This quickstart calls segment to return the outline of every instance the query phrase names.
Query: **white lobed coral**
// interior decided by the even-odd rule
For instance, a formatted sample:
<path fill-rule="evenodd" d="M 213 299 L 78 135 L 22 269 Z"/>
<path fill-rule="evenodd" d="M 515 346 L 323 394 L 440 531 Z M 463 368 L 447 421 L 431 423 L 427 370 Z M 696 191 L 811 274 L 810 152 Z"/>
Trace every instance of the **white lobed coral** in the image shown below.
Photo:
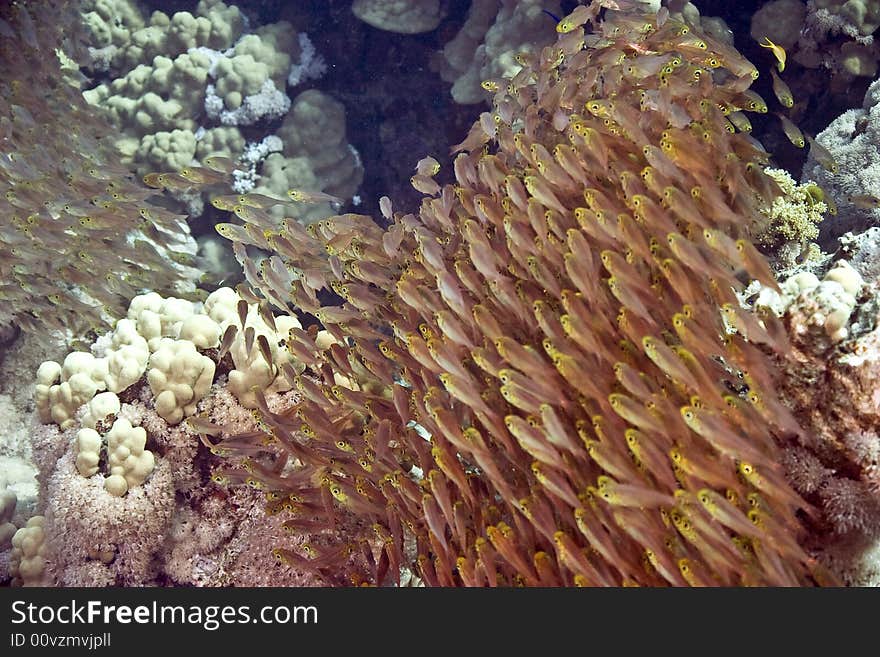
<path fill-rule="evenodd" d="M 480 86 L 482 81 L 492 78 L 512 77 L 522 68 L 515 60 L 515 55 L 522 51 L 535 52 L 556 39 L 555 22 L 546 12 L 561 15 L 559 2 L 541 2 L 537 0 L 526 0 L 519 2 L 492 0 L 475 0 L 471 6 L 467 20 L 459 33 L 443 49 L 442 58 L 435 60 L 434 65 L 439 71 L 444 80 L 453 83 L 451 93 L 456 103 L 471 104 L 486 101 L 490 97 Z"/>
<path fill-rule="evenodd" d="M 839 260 L 824 276 L 821 281 L 811 272 L 802 272 L 789 277 L 780 286 L 782 295 L 768 288 L 761 288 L 754 306 L 768 308 L 779 316 L 786 314 L 790 317 L 793 332 L 798 335 L 811 334 L 821 344 L 833 345 L 841 342 L 849 336 L 848 325 L 856 305 L 856 300 L 864 282 L 860 274 L 845 260 Z"/>
<path fill-rule="evenodd" d="M 412 34 L 428 32 L 433 30 L 438 26 L 444 15 L 441 4 L 438 0 L 354 0 L 352 10 L 355 16 L 373 27 L 392 32 L 407 34 Z"/>
<path fill-rule="evenodd" d="M 0 474 L 0 552 L 6 550 L 11 544 L 12 535 L 16 532 L 16 528 L 12 521 L 14 516 L 17 504 L 17 497 L 14 491 L 8 489 L 5 478 Z"/>
<path fill-rule="evenodd" d="M 113 332 L 101 340 L 95 351 L 104 355 L 99 357 L 89 352 L 73 352 L 67 355 L 62 365 L 52 360 L 42 363 L 38 369 L 35 393 L 36 406 L 42 423 L 54 422 L 66 430 L 74 425 L 74 413 L 82 405 L 88 403 L 100 392 L 118 393 L 136 383 L 146 372 L 150 351 L 158 348 L 163 337 L 179 335 L 185 320 L 193 315 L 194 309 L 192 302 L 171 297 L 164 299 L 154 292 L 133 298 L 129 307 L 128 317 L 118 321 Z M 195 338 L 202 344 L 212 332 L 209 327 L 190 328 Z"/>
<path fill-rule="evenodd" d="M 192 302 L 172 297 L 164 298 L 154 292 L 136 296 L 130 303 L 128 313 L 128 318 L 134 321 L 139 335 L 146 339 L 151 352 L 158 349 L 162 337 L 177 337 L 184 321 L 195 312 Z"/>
<path fill-rule="evenodd" d="M 219 492 L 210 478 L 210 469 L 230 464 L 218 462 L 188 422 L 172 423 L 190 412 L 201 412 L 203 419 L 223 426 L 229 433 L 254 431 L 255 415 L 246 406 L 256 406 L 250 385 L 260 385 L 273 412 L 284 412 L 299 399 L 277 367 L 285 361 L 300 372 L 303 368 L 283 346 L 289 329 L 301 327 L 295 316 L 274 317 L 274 329 L 268 325 L 256 305 L 248 305 L 244 326 L 254 330 L 254 343 L 249 353 L 241 329 L 228 347 L 233 368 L 214 383 L 214 361 L 198 349 L 216 358 L 218 339 L 230 324 L 238 326 L 241 297 L 231 288 L 219 288 L 200 305 L 145 293 L 131 302 L 129 317 L 120 321 L 122 329 L 99 338 L 91 354 L 82 351 L 66 365 L 72 371 L 77 363 L 105 373 L 106 368 L 95 362 L 105 361 L 113 351 L 137 342 L 155 347 L 146 366 L 146 384 L 142 375 L 118 394 L 103 390 L 71 411 L 71 422 L 64 432 L 55 424 L 34 426 L 30 439 L 39 471 L 41 526 L 26 543 L 22 538 L 13 563 L 18 573 L 22 562 L 29 581 L 68 586 L 153 585 L 170 580 L 185 585 L 252 584 L 256 582 L 319 583 L 324 580 L 315 573 L 303 573 L 275 561 L 266 542 L 285 536 L 282 516 L 267 531 L 263 494 L 254 490 Z M 190 375 L 180 375 L 190 357 L 210 364 L 208 377 L 196 368 Z M 333 339 L 324 331 L 315 339 L 319 349 L 327 348 Z M 264 337 L 270 349 L 270 365 L 256 343 Z M 56 363 L 51 374 L 60 376 L 65 367 Z M 162 377 L 168 387 L 152 387 Z M 166 392 L 175 398 L 165 408 Z M 317 540 L 332 540 L 330 534 Z"/>
<path fill-rule="evenodd" d="M 807 13 L 807 6 L 800 0 L 771 0 L 760 7 L 752 16 L 751 20 L 750 33 L 753 39 L 760 43 L 767 43 L 763 40 L 768 37 L 772 42 L 790 50 L 797 42 Z"/>
<path fill-rule="evenodd" d="M 145 449 L 147 434 L 144 428 L 135 426 L 126 418 L 115 418 L 122 408 L 118 398 L 114 393 L 101 393 L 88 404 L 88 409 L 82 418 L 82 426 L 76 434 L 75 451 L 75 466 L 80 475 L 87 478 L 97 474 L 101 463 L 101 453 L 106 446 L 108 475 L 103 480 L 104 487 L 110 494 L 120 497 L 126 494 L 130 488 L 143 484 L 155 467 L 155 458 L 152 452 Z M 108 425 L 109 429 L 103 437 L 98 430 L 106 431 Z"/>
<path fill-rule="evenodd" d="M 77 432 L 76 445 L 77 452 L 76 456 L 75 465 L 78 472 L 84 477 L 90 477 L 96 474 L 99 469 L 100 455 L 103 445 L 103 440 L 100 434 L 93 428 L 84 427 Z"/>
<path fill-rule="evenodd" d="M 325 192 L 343 199 L 353 197 L 363 179 L 364 170 L 356 151 L 347 143 L 345 109 L 342 103 L 317 90 L 307 90 L 297 95 L 290 110 L 276 134 L 284 144 L 283 152 L 269 154 L 263 163 L 260 181 L 254 191 L 282 198 L 290 188 Z M 314 204 L 298 204 L 299 220 L 308 223 L 332 215 L 336 211 L 327 203 Z M 282 211 L 280 207 L 269 211 Z"/>
<path fill-rule="evenodd" d="M 46 552 L 44 525 L 45 520 L 43 516 L 34 516 L 27 522 L 26 526 L 16 531 L 12 539 L 12 552 L 10 560 L 10 572 L 13 576 L 13 583 L 25 586 L 45 586 Z"/>
<path fill-rule="evenodd" d="M 192 342 L 167 338 L 161 338 L 156 350 L 150 357 L 147 380 L 154 397 L 157 412 L 170 424 L 178 424 L 185 416 L 194 414 L 196 404 L 207 392 L 213 380 L 216 364 L 209 358 L 199 353 Z"/>
<path fill-rule="evenodd" d="M 104 392 L 98 394 L 86 404 L 86 411 L 81 420 L 81 424 L 86 428 L 96 429 L 99 423 L 108 421 L 120 411 L 120 401 L 117 395 L 112 392 Z"/>
<path fill-rule="evenodd" d="M 113 331 L 109 348 L 105 353 L 107 360 L 108 371 L 105 379 L 109 392 L 118 393 L 138 381 L 145 371 L 150 352 L 147 340 L 137 332 L 136 324 L 128 318 L 124 318 L 118 321 Z"/>
<path fill-rule="evenodd" d="M 281 392 L 290 390 L 290 384 L 280 371 L 279 366 L 286 361 L 297 369 L 302 370 L 302 365 L 296 361 L 283 344 L 290 328 L 302 328 L 297 318 L 289 315 L 282 315 L 275 318 L 275 331 L 261 317 L 256 304 L 249 304 L 244 326 L 239 328 L 229 350 L 235 368 L 228 373 L 229 389 L 246 408 L 256 408 L 256 402 L 252 387 L 257 386 L 265 392 Z M 205 312 L 224 330 L 231 323 L 238 325 L 237 304 L 241 298 L 229 288 L 222 288 L 209 295 L 205 302 Z M 256 343 L 262 338 L 266 340 L 271 356 L 272 363 L 267 362 Z M 254 331 L 253 344 L 248 348 L 245 331 L 250 329 Z"/>
<path fill-rule="evenodd" d="M 145 448 L 147 436 L 146 431 L 140 427 L 134 427 L 127 419 L 119 418 L 114 423 L 107 436 L 108 465 L 110 474 L 104 481 L 105 490 L 120 498 L 132 488 L 142 484 L 155 468 L 155 459 L 153 453 Z"/>
<path fill-rule="evenodd" d="M 35 393 L 36 404 L 42 423 L 54 422 L 64 429 L 70 428 L 74 423 L 73 413 L 83 404 L 92 399 L 98 391 L 106 390 L 106 381 L 109 371 L 106 359 L 98 359 L 88 352 L 72 352 L 65 359 L 62 366 L 51 360 L 41 364 L 37 373 L 37 381 Z"/>

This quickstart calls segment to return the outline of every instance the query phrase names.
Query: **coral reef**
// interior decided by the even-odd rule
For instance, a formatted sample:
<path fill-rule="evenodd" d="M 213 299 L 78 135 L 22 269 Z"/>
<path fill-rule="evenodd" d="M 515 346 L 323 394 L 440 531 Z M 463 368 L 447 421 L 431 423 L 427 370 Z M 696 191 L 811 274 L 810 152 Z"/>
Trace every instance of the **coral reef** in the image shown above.
<path fill-rule="evenodd" d="M 241 194 L 257 187 L 263 192 L 283 196 L 290 187 L 329 192 L 345 199 L 353 197 L 364 173 L 356 154 L 346 142 L 344 108 L 315 90 L 308 99 L 301 94 L 292 101 L 287 89 L 322 75 L 327 67 L 304 31 L 298 34 L 290 23 L 281 21 L 248 30 L 240 9 L 217 0 L 200 0 L 193 14 L 181 11 L 169 16 L 156 10 L 147 22 L 129 0 L 103 0 L 84 16 L 91 35 L 91 58 L 87 67 L 97 78 L 113 76 L 83 93 L 88 101 L 106 110 L 121 131 L 115 143 L 125 162 L 134 164 L 140 173 L 166 169 L 180 170 L 214 155 L 243 160 L 248 172 L 236 179 L 234 189 Z M 328 215 L 333 210 L 328 206 L 302 208 L 305 220 Z M 276 139 L 278 145 L 254 156 L 268 138 Z M 282 118 L 284 122 L 275 138 L 270 129 Z"/>
<path fill-rule="evenodd" d="M 109 146 L 83 154 L 80 133 L 61 159 L 68 181 L 95 208 L 139 216 L 135 234 L 104 234 L 100 253 L 63 251 L 52 266 L 109 266 L 115 238 L 147 255 L 148 270 L 191 276 L 186 216 L 171 213 L 169 195 L 206 214 L 194 224 L 214 229 L 215 291 L 193 300 L 158 293 L 128 273 L 113 281 L 114 305 L 85 298 L 113 329 L 95 337 L 71 317 L 28 311 L 25 329 L 49 322 L 79 337 L 78 345 L 39 355 L 12 329 L 1 337 L 0 390 L 0 579 L 24 586 L 419 585 L 860 585 L 880 583 L 880 442 L 877 427 L 878 229 L 869 226 L 878 202 L 871 188 L 871 129 L 877 89 L 813 141 L 796 125 L 805 110 L 776 72 L 753 88 L 759 70 L 735 49 L 728 25 L 680 2 L 590 2 L 557 19 L 557 5 L 478 1 L 438 65 L 458 102 L 490 102 L 447 161 L 424 156 L 409 179 L 421 202 L 417 213 L 386 197 L 377 200 L 381 218 L 338 211 L 362 179 L 360 155 L 347 144 L 345 105 L 315 88 L 288 97 L 288 89 L 329 70 L 292 12 L 256 28 L 236 6 L 202 0 L 193 12 L 145 15 L 129 0 L 85 0 L 88 55 L 69 40 L 65 48 L 99 83 L 85 94 L 117 121 L 116 145 L 149 188 L 134 183 Z M 808 40 L 833 39 L 826 64 L 842 77 L 867 75 L 873 51 L 868 3 L 774 0 L 754 16 L 752 30 L 788 48 L 796 65 L 810 66 Z M 105 215 L 57 205 L 53 183 L 24 175 L 45 160 L 35 143 L 33 100 L 12 83 L 0 95 L 11 111 L 5 125 L 28 158 L 4 164 L 14 218 L 43 204 L 64 236 L 108 228 Z M 399 44 L 421 32 L 451 35 L 446 3 L 356 2 L 346 20 L 401 34 Z M 783 107 L 782 133 L 797 148 L 812 144 L 800 185 L 751 133 L 750 111 L 763 141 L 767 104 L 757 92 L 771 89 Z M 35 24 L 27 2 L 2 13 L 0 53 L 20 39 L 31 51 L 59 41 L 59 30 Z M 52 246 L 26 227 L 33 250 L 9 265 L 17 286 Z M 61 83 L 77 98 L 83 83 L 64 56 Z M 17 259 L 24 220 L 0 235 Z M 782 72 L 785 52 L 766 42 L 770 64 Z M 829 15 L 838 27 L 815 30 Z"/>
<path fill-rule="evenodd" d="M 824 200 L 824 191 L 810 179 L 799 186 L 786 170 L 769 168 L 764 171 L 774 179 L 784 194 L 776 198 L 770 206 L 761 210 L 768 220 L 764 231 L 754 236 L 755 242 L 762 245 L 775 254 L 778 262 L 785 268 L 793 267 L 799 259 L 809 254 L 811 249 L 817 247 L 811 242 L 819 236 L 818 224 L 822 222 L 828 207 Z"/>
<path fill-rule="evenodd" d="M 750 33 L 755 42 L 764 42 L 765 37 L 788 50 L 793 60 L 807 68 L 827 68 L 844 81 L 838 88 L 858 77 L 875 78 L 880 57 L 873 35 L 880 23 L 880 4 L 872 0 L 810 0 L 805 3 L 800 0 L 770 0 L 752 15 Z"/>
<path fill-rule="evenodd" d="M 216 484 L 229 478 L 216 455 L 223 453 L 202 433 L 220 425 L 237 432 L 254 432 L 260 424 L 232 393 L 240 390 L 245 403 L 253 392 L 232 384 L 233 375 L 256 371 L 251 380 L 266 392 L 260 399 L 279 414 L 297 403 L 297 393 L 275 393 L 272 389 L 289 390 L 289 384 L 272 385 L 276 365 L 268 378 L 262 361 L 295 367 L 282 348 L 266 349 L 258 345 L 279 342 L 274 332 L 299 327 L 297 320 L 258 312 L 226 287 L 207 297 L 203 309 L 178 299 L 146 295 L 134 299 L 129 310 L 131 317 L 118 321 L 115 331 L 99 338 L 93 348 L 101 357 L 78 351 L 64 359 L 65 365 L 82 360 L 91 374 L 104 372 L 121 335 L 140 339 L 153 353 L 115 392 L 100 392 L 63 415 L 43 413 L 44 423 L 29 427 L 40 487 L 39 515 L 34 515 L 20 528 L 10 523 L 15 509 L 15 495 L 4 488 L 0 528 L 11 543 L 0 548 L 14 582 L 24 585 L 94 586 L 167 584 L 190 585 L 276 585 L 343 584 L 367 580 L 369 570 L 362 554 L 350 548 L 345 570 L 327 574 L 310 567 L 292 568 L 276 562 L 271 550 L 279 544 L 292 542 L 304 550 L 366 542 L 367 529 L 354 517 L 342 518 L 335 528 L 310 528 L 307 516 L 294 525 L 285 516 L 265 517 L 266 493 L 245 486 L 227 492 Z M 200 364 L 192 378 L 204 381 L 205 390 L 197 392 L 184 374 L 183 381 L 157 392 L 153 373 L 176 372 L 178 376 L 190 369 L 188 356 L 173 355 L 164 366 L 154 361 L 170 345 L 181 345 L 210 364 L 210 376 Z M 174 412 L 170 414 L 162 395 L 174 389 Z M 180 420 L 199 411 L 192 424 Z M 225 330 L 244 321 L 240 331 Z"/>
<path fill-rule="evenodd" d="M 812 150 L 804 168 L 804 178 L 815 180 L 835 202 L 838 215 L 823 227 L 820 242 L 826 248 L 834 244 L 836 239 L 848 231 L 858 233 L 876 224 L 880 218 L 880 167 L 878 163 L 878 145 L 880 141 L 880 79 L 870 85 L 863 100 L 862 107 L 848 110 L 834 120 L 816 136 L 816 141 L 830 152 L 837 164 L 836 171 L 829 171 Z"/>
<path fill-rule="evenodd" d="M 783 283 L 782 289 L 790 292 L 782 315 L 791 339 L 791 349 L 781 363 L 780 394 L 808 430 L 799 441 L 785 448 L 784 461 L 788 478 L 797 490 L 823 510 L 824 527 L 814 531 L 812 540 L 816 551 L 829 567 L 840 570 L 840 551 L 854 551 L 858 545 L 866 556 L 858 556 L 841 571 L 846 582 L 853 584 L 876 583 L 876 559 L 869 556 L 880 535 L 880 502 L 878 472 L 880 442 L 876 430 L 880 408 L 877 397 L 878 315 L 876 277 L 867 282 L 846 260 L 838 260 L 820 281 L 810 274 L 800 274 Z"/>
<path fill-rule="evenodd" d="M 384 30 L 406 34 L 414 34 L 431 31 L 437 27 L 442 19 L 444 14 L 439 0 L 354 0 L 352 7 L 353 13 L 361 20 L 374 27 Z"/>

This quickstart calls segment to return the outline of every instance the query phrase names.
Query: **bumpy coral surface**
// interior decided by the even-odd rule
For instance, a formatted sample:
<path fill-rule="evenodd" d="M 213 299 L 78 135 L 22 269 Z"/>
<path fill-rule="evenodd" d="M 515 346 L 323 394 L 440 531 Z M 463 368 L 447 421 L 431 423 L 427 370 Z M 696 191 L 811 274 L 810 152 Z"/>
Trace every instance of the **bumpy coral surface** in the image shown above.
<path fill-rule="evenodd" d="M 822 239 L 823 244 L 833 244 L 833 240 L 848 231 L 859 232 L 868 226 L 875 225 L 880 217 L 880 167 L 877 156 L 880 139 L 880 81 L 875 81 L 867 89 L 861 107 L 848 110 L 835 119 L 817 136 L 817 140 L 833 157 L 837 165 L 834 171 L 829 171 L 823 164 L 821 157 L 812 152 L 804 168 L 804 175 L 818 182 L 837 203 L 839 216 L 823 230 Z"/>

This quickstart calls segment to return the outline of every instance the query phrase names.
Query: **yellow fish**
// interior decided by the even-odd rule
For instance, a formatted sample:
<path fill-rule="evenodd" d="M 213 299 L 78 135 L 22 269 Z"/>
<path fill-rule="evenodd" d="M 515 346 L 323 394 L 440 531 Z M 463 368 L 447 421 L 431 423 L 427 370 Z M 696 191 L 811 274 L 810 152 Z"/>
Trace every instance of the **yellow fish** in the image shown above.
<path fill-rule="evenodd" d="M 786 64 L 786 52 L 784 48 L 774 43 L 765 35 L 764 39 L 766 43 L 759 43 L 760 46 L 770 49 L 777 61 L 777 67 L 779 72 L 783 72 Z"/>

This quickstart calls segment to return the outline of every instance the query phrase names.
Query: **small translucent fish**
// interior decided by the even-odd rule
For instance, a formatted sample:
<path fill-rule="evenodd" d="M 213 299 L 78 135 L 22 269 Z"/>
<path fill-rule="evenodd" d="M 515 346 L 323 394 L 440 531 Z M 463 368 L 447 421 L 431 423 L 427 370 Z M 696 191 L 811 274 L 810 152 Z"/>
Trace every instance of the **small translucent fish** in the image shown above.
<path fill-rule="evenodd" d="M 267 338 L 263 333 L 257 335 L 256 340 L 259 352 L 267 364 L 272 368 L 273 366 L 273 361 L 270 347 Z"/>
<path fill-rule="evenodd" d="M 773 499 L 781 503 L 789 505 L 793 508 L 803 509 L 809 513 L 813 510 L 806 501 L 792 489 L 782 475 L 774 470 L 772 466 L 768 466 L 760 470 L 749 462 L 742 461 L 737 464 L 737 469 L 746 481 L 751 485 Z"/>
<path fill-rule="evenodd" d="M 216 232 L 228 240 L 242 244 L 260 246 L 252 238 L 248 232 L 244 227 L 236 224 L 226 223 L 217 223 L 215 227 Z"/>
<path fill-rule="evenodd" d="M 539 428 L 527 420 L 517 415 L 507 415 L 504 419 L 504 424 L 520 445 L 530 456 L 547 465 L 561 469 L 565 469 L 566 465 L 564 460 L 557 450 L 548 442 Z"/>
<path fill-rule="evenodd" d="M 224 196 L 212 197 L 210 202 L 213 207 L 220 210 L 229 211 L 233 211 L 236 206 L 240 205 L 239 200 L 239 195 L 222 195 Z"/>
<path fill-rule="evenodd" d="M 564 501 L 574 507 L 580 506 L 580 503 L 574 490 L 565 475 L 551 467 L 537 461 L 531 463 L 531 471 L 540 484 L 544 487 L 546 491 Z"/>
<path fill-rule="evenodd" d="M 157 180 L 163 187 L 172 191 L 190 191 L 193 187 L 194 183 L 177 173 L 161 173 L 157 178 Z"/>
<path fill-rule="evenodd" d="M 207 167 L 213 171 L 227 174 L 231 174 L 237 167 L 235 161 L 229 158 L 220 156 L 210 156 L 203 159 L 202 163 Z"/>
<path fill-rule="evenodd" d="M 379 205 L 380 211 L 383 217 L 390 222 L 393 221 L 393 214 L 392 203 L 389 197 L 385 196 L 379 197 Z"/>
<path fill-rule="evenodd" d="M 880 208 L 880 197 L 873 194 L 859 194 L 855 195 L 851 195 L 848 199 L 848 201 L 857 207 L 863 209 L 875 209 Z"/>
<path fill-rule="evenodd" d="M 184 168 L 179 171 L 180 175 L 194 183 L 201 184 L 214 184 L 224 182 L 228 180 L 228 176 L 221 172 L 202 167 L 193 166 Z"/>
<path fill-rule="evenodd" d="M 777 67 L 779 72 L 783 72 L 786 64 L 786 52 L 784 48 L 774 43 L 766 36 L 764 36 L 765 43 L 758 42 L 760 46 L 770 49 L 777 61 Z"/>
<path fill-rule="evenodd" d="M 735 111 L 737 112 L 732 112 L 727 115 L 727 119 L 732 123 L 737 130 L 747 133 L 752 131 L 752 124 L 746 115 L 741 111 Z"/>
<path fill-rule="evenodd" d="M 754 278 L 764 285 L 770 287 L 776 291 L 781 292 L 775 276 L 770 268 L 766 258 L 761 254 L 749 240 L 740 239 L 736 241 L 737 249 L 740 255 L 740 261 L 748 273 Z"/>
<path fill-rule="evenodd" d="M 619 483 L 607 476 L 598 476 L 597 483 L 598 496 L 613 506 L 619 506 L 643 508 L 651 508 L 668 506 L 674 501 L 671 496 L 660 492 L 655 489 L 644 487 L 638 485 Z"/>
<path fill-rule="evenodd" d="M 629 364 L 624 362 L 616 362 L 613 367 L 616 378 L 627 391 L 639 398 L 645 399 L 650 397 L 652 393 L 647 377 Z"/>
<path fill-rule="evenodd" d="M 781 113 L 776 113 L 777 116 L 781 122 L 783 131 L 790 142 L 799 148 L 803 148 L 806 142 L 804 137 L 797 125 Z"/>
<path fill-rule="evenodd" d="M 248 193 L 237 196 L 238 204 L 249 208 L 264 209 L 268 209 L 285 202 L 285 201 L 264 194 L 254 193 Z"/>
<path fill-rule="evenodd" d="M 543 10 L 546 13 L 558 21 L 556 27 L 557 32 L 561 34 L 569 33 L 589 21 L 595 18 L 599 10 L 599 6 L 593 7 L 585 5 L 578 5 L 571 13 L 561 19 L 556 18 L 549 11 Z"/>
<path fill-rule="evenodd" d="M 218 348 L 218 359 L 222 359 L 229 350 L 238 332 L 238 327 L 234 324 L 229 324 L 225 330 Z"/>
<path fill-rule="evenodd" d="M 768 110 L 766 103 L 762 97 L 757 93 L 750 89 L 744 89 L 741 93 L 745 102 L 745 109 L 759 113 L 766 113 Z"/>
<path fill-rule="evenodd" d="M 827 205 L 828 211 L 832 216 L 836 216 L 838 213 L 838 209 L 836 204 L 834 200 L 830 195 L 826 195 L 824 201 Z M 837 166 L 835 163 L 835 173 Z"/>
<path fill-rule="evenodd" d="M 814 139 L 808 135 L 804 135 L 810 146 L 810 156 L 817 162 L 827 171 L 835 175 L 838 170 L 838 166 L 833 156 L 829 150 Z"/>
<path fill-rule="evenodd" d="M 455 154 L 462 151 L 470 153 L 470 152 L 479 151 L 490 138 L 480 122 L 475 122 L 469 131 L 465 139 L 460 143 L 453 146 L 450 150 L 450 154 Z"/>
<path fill-rule="evenodd" d="M 738 534 L 752 538 L 761 539 L 761 533 L 757 527 L 735 506 L 722 495 L 709 488 L 697 491 L 697 499 L 713 518 Z"/>
<path fill-rule="evenodd" d="M 440 185 L 430 177 L 425 175 L 417 174 L 410 178 L 411 184 L 416 191 L 432 196 L 436 196 L 441 190 Z"/>
<path fill-rule="evenodd" d="M 714 228 L 703 228 L 703 234 L 704 238 L 709 247 L 716 251 L 732 263 L 737 261 L 739 257 L 734 239 L 727 235 L 724 231 Z"/>
<path fill-rule="evenodd" d="M 794 104 L 793 94 L 788 86 L 779 76 L 776 71 L 771 69 L 772 85 L 774 93 L 781 104 L 788 108 L 792 107 Z"/>
<path fill-rule="evenodd" d="M 627 308 L 646 321 L 653 322 L 654 320 L 648 307 L 643 300 L 644 296 L 641 294 L 642 288 L 634 285 L 626 280 L 622 280 L 615 276 L 612 276 L 605 280 L 610 291 L 623 307 Z"/>
<path fill-rule="evenodd" d="M 345 202 L 341 198 L 322 192 L 309 191 L 298 189 L 289 189 L 286 194 L 294 201 L 308 203 L 320 203 L 327 202 L 341 205 Z"/>
<path fill-rule="evenodd" d="M 424 176 L 432 176 L 437 174 L 440 169 L 440 163 L 434 158 L 430 156 L 427 156 L 418 161 L 416 168 L 417 173 Z"/>
<path fill-rule="evenodd" d="M 244 333 L 245 343 L 245 357 L 249 358 L 254 344 L 255 338 L 255 332 L 254 327 L 250 326 L 245 329 Z"/>
<path fill-rule="evenodd" d="M 155 173 L 149 173 L 143 176 L 142 181 L 149 187 L 157 189 L 163 189 L 165 185 L 164 184 L 164 180 L 162 177 L 163 174 L 153 172 Z"/>
<path fill-rule="evenodd" d="M 209 421 L 205 416 L 193 415 L 188 417 L 187 417 L 185 421 L 189 428 L 200 435 L 215 436 L 223 432 L 226 428 L 222 426 Z"/>
<path fill-rule="evenodd" d="M 547 207 L 556 210 L 565 215 L 569 211 L 559 200 L 553 191 L 551 186 L 544 178 L 537 176 L 525 176 L 522 181 L 531 196 Z"/>
<path fill-rule="evenodd" d="M 657 432 L 662 434 L 665 432 L 665 428 L 658 418 L 651 413 L 645 405 L 625 395 L 616 393 L 612 393 L 608 398 L 609 403 L 616 414 L 626 421 L 643 430 Z"/>
<path fill-rule="evenodd" d="M 754 461 L 763 460 L 767 457 L 752 445 L 747 439 L 738 434 L 736 430 L 729 427 L 721 418 L 706 410 L 692 406 L 683 406 L 680 410 L 681 417 L 690 429 L 702 437 L 721 453 L 734 459 L 748 459 Z"/>
<path fill-rule="evenodd" d="M 115 223 L 112 217 L 104 218 L 92 215 L 90 216 L 84 216 L 79 218 L 79 224 L 85 228 L 90 229 L 105 229 L 114 226 L 114 224 L 118 225 L 118 217 Z"/>

